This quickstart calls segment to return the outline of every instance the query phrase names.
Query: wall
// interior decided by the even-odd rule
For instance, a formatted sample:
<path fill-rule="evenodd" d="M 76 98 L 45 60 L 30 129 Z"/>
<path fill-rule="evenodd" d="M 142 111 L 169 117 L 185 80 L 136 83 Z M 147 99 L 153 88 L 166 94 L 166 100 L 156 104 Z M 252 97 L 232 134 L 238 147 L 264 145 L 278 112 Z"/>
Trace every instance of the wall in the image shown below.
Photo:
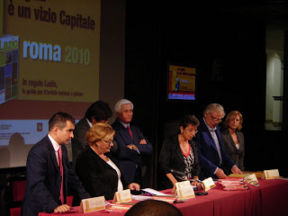
<path fill-rule="evenodd" d="M 125 0 L 106 0 L 102 2 L 102 16 L 101 31 L 100 62 L 100 84 L 99 95 L 101 100 L 107 101 L 112 109 L 117 101 L 124 96 L 124 86 L 125 64 Z"/>
<path fill-rule="evenodd" d="M 138 5 L 132 1 L 127 1 L 127 17 L 125 95 L 135 102 L 135 121 L 143 130 L 145 135 L 152 140 L 154 146 L 153 185 L 157 187 L 158 157 L 165 133 L 164 128 L 170 123 L 188 113 L 194 113 L 201 119 L 203 109 L 208 103 L 215 102 L 221 103 L 227 112 L 236 109 L 243 113 L 244 119 L 244 126 L 243 131 L 245 135 L 246 151 L 245 165 L 247 170 L 260 170 L 278 167 L 283 175 L 287 175 L 287 167 L 283 153 L 288 147 L 279 141 L 286 138 L 285 132 L 269 132 L 264 129 L 265 113 L 266 58 L 265 49 L 265 33 L 267 17 L 261 17 L 261 13 L 256 13 L 251 6 L 248 13 L 241 9 L 217 6 L 213 7 L 203 7 L 191 4 L 168 4 Z M 194 65 L 197 67 L 196 96 L 197 100 L 193 102 L 174 102 L 166 100 L 167 80 L 167 63 Z M 271 148 L 272 143 L 276 144 L 277 148 Z"/>

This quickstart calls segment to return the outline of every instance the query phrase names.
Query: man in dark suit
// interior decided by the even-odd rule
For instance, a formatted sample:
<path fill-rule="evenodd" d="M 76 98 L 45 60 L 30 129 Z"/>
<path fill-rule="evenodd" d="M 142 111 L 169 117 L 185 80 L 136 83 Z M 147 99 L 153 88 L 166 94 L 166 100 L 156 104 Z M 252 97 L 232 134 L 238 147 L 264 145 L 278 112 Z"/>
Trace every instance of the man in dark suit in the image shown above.
<path fill-rule="evenodd" d="M 90 195 L 86 192 L 78 178 L 74 173 L 69 164 L 66 146 L 73 136 L 73 132 L 75 125 L 74 117 L 66 113 L 60 112 L 52 116 L 49 121 L 49 130 L 48 135 L 43 138 L 43 139 L 33 146 L 28 155 L 26 167 L 27 171 L 27 181 L 25 195 L 22 208 L 22 216 L 37 216 L 39 212 L 46 212 L 63 213 L 69 211 L 71 207 L 66 204 L 66 197 L 68 190 L 68 185 L 82 199 L 90 197 Z"/>
<path fill-rule="evenodd" d="M 115 121 L 112 125 L 116 133 L 114 139 L 117 142 L 118 148 L 116 152 L 116 156 L 119 162 L 119 167 L 123 176 L 123 178 L 126 184 L 130 184 L 132 182 L 142 183 L 141 167 L 143 160 L 142 161 L 143 156 L 147 156 L 152 154 L 152 145 L 144 136 L 140 129 L 131 123 L 133 116 L 133 109 L 134 107 L 132 102 L 126 99 L 120 99 L 115 105 L 115 110 L 117 117 Z"/>
<path fill-rule="evenodd" d="M 94 124 L 98 122 L 103 122 L 107 123 L 109 118 L 112 116 L 112 112 L 109 106 L 106 102 L 99 100 L 90 105 L 90 106 L 87 110 L 84 117 L 76 124 L 74 132 L 74 137 L 72 140 L 72 160 L 73 168 L 75 168 L 76 161 L 78 156 L 84 149 L 88 144 L 86 138 L 86 133 L 90 128 Z M 118 145 L 114 145 L 113 149 L 110 151 L 114 151 L 114 150 L 117 146 Z"/>
<path fill-rule="evenodd" d="M 200 180 L 208 177 L 219 178 L 223 178 L 227 177 L 223 169 L 231 170 L 231 172 L 237 174 L 241 174 L 241 171 L 229 157 L 226 153 L 223 147 L 223 142 L 220 130 L 218 125 L 222 120 L 225 115 L 224 109 L 221 105 L 216 103 L 213 103 L 208 105 L 204 111 L 204 116 L 200 123 L 197 134 L 196 139 L 198 146 L 198 154 L 200 166 L 201 167 Z"/>

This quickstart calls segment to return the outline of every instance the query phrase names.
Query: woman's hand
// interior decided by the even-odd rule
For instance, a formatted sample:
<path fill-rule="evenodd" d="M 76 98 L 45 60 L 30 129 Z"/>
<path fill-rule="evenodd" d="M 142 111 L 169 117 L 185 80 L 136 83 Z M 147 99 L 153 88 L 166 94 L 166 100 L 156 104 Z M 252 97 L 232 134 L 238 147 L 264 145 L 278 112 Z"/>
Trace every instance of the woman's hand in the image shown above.
<path fill-rule="evenodd" d="M 132 183 L 128 185 L 128 187 L 130 190 L 134 190 L 139 191 L 140 189 L 140 185 L 137 183 Z"/>
<path fill-rule="evenodd" d="M 196 186 L 198 190 L 201 190 L 202 188 L 202 184 L 199 182 L 195 181 L 191 183 L 192 186 Z"/>

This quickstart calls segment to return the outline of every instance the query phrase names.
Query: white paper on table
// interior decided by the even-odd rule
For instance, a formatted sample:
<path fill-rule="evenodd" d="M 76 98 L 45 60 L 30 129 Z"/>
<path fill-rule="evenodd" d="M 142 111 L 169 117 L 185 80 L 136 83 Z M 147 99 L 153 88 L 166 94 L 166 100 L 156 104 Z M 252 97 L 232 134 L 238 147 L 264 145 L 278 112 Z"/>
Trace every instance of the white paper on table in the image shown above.
<path fill-rule="evenodd" d="M 152 199 L 151 196 L 136 195 L 132 195 L 132 199 L 135 200 L 141 201 L 145 200 Z"/>
<path fill-rule="evenodd" d="M 143 191 L 155 196 L 175 196 L 173 195 L 166 194 L 150 188 L 143 188 L 145 189 L 140 189 Z"/>

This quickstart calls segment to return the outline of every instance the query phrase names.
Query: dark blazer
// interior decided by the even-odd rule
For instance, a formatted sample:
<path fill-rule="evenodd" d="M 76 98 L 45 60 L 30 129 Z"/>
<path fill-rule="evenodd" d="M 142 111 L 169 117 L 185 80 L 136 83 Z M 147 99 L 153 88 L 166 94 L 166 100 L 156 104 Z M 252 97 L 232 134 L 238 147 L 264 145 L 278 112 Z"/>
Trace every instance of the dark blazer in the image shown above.
<path fill-rule="evenodd" d="M 106 200 L 110 200 L 113 199 L 114 194 L 117 190 L 118 186 L 118 176 L 116 171 L 108 164 L 102 159 L 88 146 L 87 146 L 83 152 L 79 156 L 76 163 L 76 172 L 84 186 L 87 191 L 89 191 L 90 195 L 94 197 L 97 196 L 103 196 L 104 194 Z M 117 162 L 110 156 L 109 157 L 117 166 Z"/>
<path fill-rule="evenodd" d="M 182 152 L 180 148 L 180 145 L 178 139 L 178 134 L 177 134 L 165 139 L 160 152 L 159 159 L 159 165 L 162 172 L 163 172 L 161 180 L 161 184 L 163 188 L 170 188 L 173 186 L 169 179 L 166 176 L 167 173 L 171 173 L 172 169 L 183 173 L 185 169 L 185 165 Z M 200 168 L 198 160 L 198 155 L 196 143 L 193 141 L 189 141 L 190 144 L 193 152 L 194 158 L 194 162 L 191 175 L 194 176 L 198 176 L 200 171 Z M 179 181 L 181 181 L 179 178 L 178 180 L 176 175 L 173 176 Z"/>
<path fill-rule="evenodd" d="M 26 167 L 27 169 L 27 179 L 25 195 L 23 203 L 22 212 L 22 216 L 37 216 L 39 212 L 52 212 L 56 207 L 60 205 L 59 199 L 61 183 L 61 177 L 59 167 L 56 158 L 55 152 L 50 140 L 47 135 L 39 142 L 32 147 L 28 155 Z M 64 177 L 63 182 L 64 198 L 67 194 L 68 190 L 68 185 L 82 198 L 87 198 L 91 196 L 86 192 L 78 178 L 74 173 L 69 164 L 66 147 L 61 144 L 62 151 L 62 155 Z"/>
<path fill-rule="evenodd" d="M 222 164 L 220 164 L 220 160 L 217 149 L 216 145 L 210 133 L 208 128 L 205 123 L 203 119 L 201 119 L 200 124 L 198 128 L 198 132 L 196 138 L 197 145 L 198 149 L 198 153 L 199 161 L 201 169 L 200 175 L 200 179 L 204 179 L 208 177 L 217 178 L 217 177 L 214 173 L 217 167 L 219 167 L 225 169 L 230 170 L 235 164 L 226 153 L 223 146 L 223 142 L 221 133 L 219 127 L 217 126 L 215 131 L 218 139 L 221 152 L 222 160 Z"/>
<path fill-rule="evenodd" d="M 239 149 L 237 149 L 233 140 L 230 134 L 228 129 L 226 129 L 222 131 L 223 144 L 225 149 L 227 153 L 230 157 L 243 172 L 244 168 L 244 157 L 245 153 L 244 144 L 244 134 L 240 131 L 236 131 L 236 133 L 239 143 Z"/>
<path fill-rule="evenodd" d="M 90 129 L 90 125 L 88 123 L 86 118 L 84 117 L 75 125 L 75 129 L 73 133 L 74 133 L 74 137 L 71 141 L 72 151 L 72 160 L 73 168 L 75 168 L 76 161 L 79 154 L 84 150 L 87 145 L 88 147 L 88 143 L 85 136 L 86 136 L 86 132 Z"/>
<path fill-rule="evenodd" d="M 116 152 L 116 156 L 119 163 L 119 167 L 123 176 L 124 181 L 128 184 L 135 181 L 136 168 L 142 164 L 142 155 L 150 155 L 152 152 L 152 144 L 147 140 L 142 133 L 139 128 L 131 124 L 130 125 L 131 130 L 133 135 L 133 140 L 131 140 L 131 137 L 127 129 L 120 122 L 118 117 L 112 125 L 116 133 L 114 139 L 117 142 L 118 148 Z M 125 146 L 129 144 L 135 144 L 139 150 L 140 154 L 136 151 L 130 149 Z M 141 144 L 139 143 L 141 139 L 146 139 L 146 140 L 147 144 Z"/>

